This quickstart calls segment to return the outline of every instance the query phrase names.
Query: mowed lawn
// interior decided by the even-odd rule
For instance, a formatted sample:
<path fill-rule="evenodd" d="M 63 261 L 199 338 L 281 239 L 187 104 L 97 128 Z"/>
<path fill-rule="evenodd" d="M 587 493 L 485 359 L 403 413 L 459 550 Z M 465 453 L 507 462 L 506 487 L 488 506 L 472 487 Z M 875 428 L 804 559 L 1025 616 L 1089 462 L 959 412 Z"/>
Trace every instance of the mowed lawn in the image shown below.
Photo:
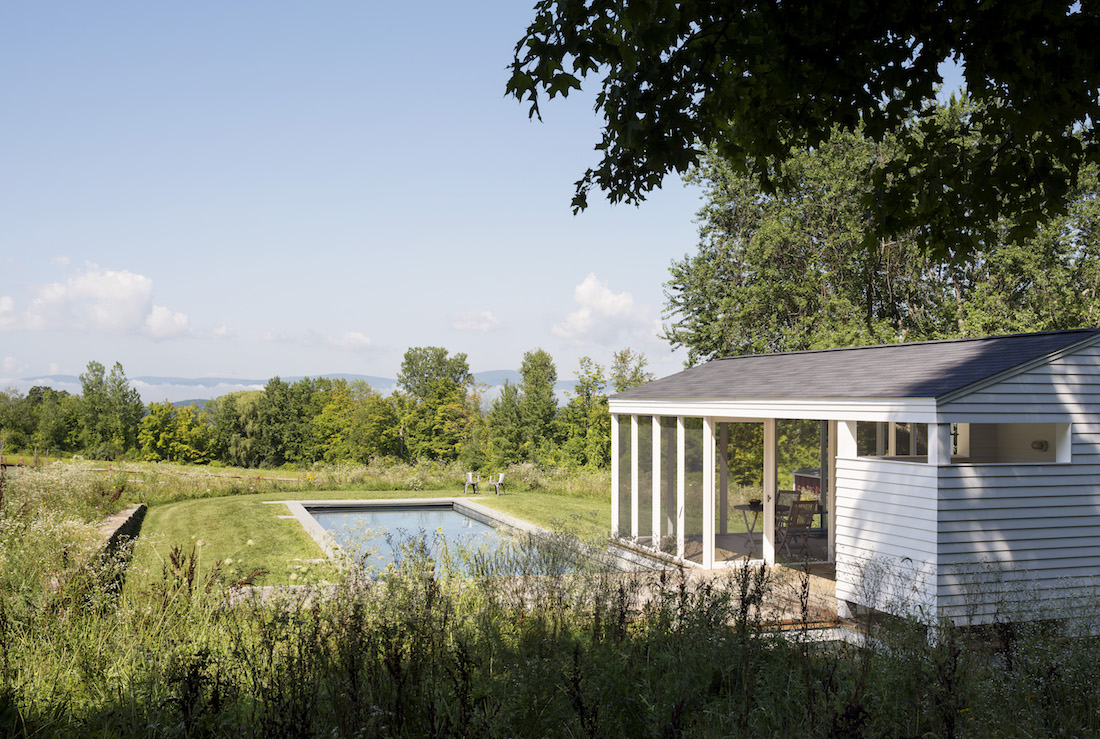
<path fill-rule="evenodd" d="M 127 586 L 146 588 L 163 577 L 164 570 L 175 570 L 170 561 L 173 548 L 189 559 L 194 558 L 199 576 L 204 577 L 217 562 L 222 576 L 233 582 L 244 580 L 260 570 L 267 573 L 254 578 L 255 584 L 278 585 L 319 582 L 331 578 L 332 570 L 323 553 L 294 518 L 284 518 L 290 511 L 279 501 L 296 500 L 409 499 L 463 497 L 461 489 L 449 491 L 342 491 L 271 493 L 240 495 L 183 501 L 150 507 L 144 520 Z M 519 490 L 501 495 L 468 496 L 487 506 L 551 530 L 567 530 L 587 539 L 604 536 L 611 530 L 609 501 Z"/>

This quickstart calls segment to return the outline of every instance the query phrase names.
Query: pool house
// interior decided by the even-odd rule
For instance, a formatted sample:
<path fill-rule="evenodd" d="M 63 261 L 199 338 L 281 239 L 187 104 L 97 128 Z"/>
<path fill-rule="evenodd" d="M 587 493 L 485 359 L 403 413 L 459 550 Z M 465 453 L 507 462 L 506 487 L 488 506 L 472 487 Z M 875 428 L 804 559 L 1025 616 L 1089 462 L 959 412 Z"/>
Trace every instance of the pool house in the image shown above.
<path fill-rule="evenodd" d="M 756 561 L 771 563 L 811 559 L 835 564 L 838 611 L 846 617 L 860 607 L 982 621 L 1003 617 L 1007 598 L 1070 598 L 1089 593 L 1100 572 L 1100 330 L 1079 330 L 736 357 L 715 360 L 612 396 L 612 537 L 625 547 L 670 558 L 692 568 L 716 569 Z M 814 500 L 813 527 L 794 550 L 787 535 L 792 500 Z M 749 497 L 741 490 L 746 464 L 760 464 Z"/>

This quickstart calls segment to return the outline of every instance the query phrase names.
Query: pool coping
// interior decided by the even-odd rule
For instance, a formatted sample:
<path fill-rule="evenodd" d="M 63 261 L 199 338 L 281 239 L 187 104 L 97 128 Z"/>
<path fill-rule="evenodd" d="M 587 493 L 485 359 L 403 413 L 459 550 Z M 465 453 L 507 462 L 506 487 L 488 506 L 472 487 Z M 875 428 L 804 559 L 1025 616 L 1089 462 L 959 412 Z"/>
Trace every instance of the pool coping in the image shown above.
<path fill-rule="evenodd" d="M 331 534 L 320 525 L 307 509 L 327 509 L 332 510 L 377 508 L 382 510 L 406 507 L 429 508 L 441 508 L 455 510 L 473 519 L 496 528 L 502 527 L 536 535 L 547 535 L 553 532 L 528 522 L 476 503 L 472 498 L 441 498 L 361 499 L 282 501 L 312 539 L 317 543 L 328 558 L 335 559 L 340 549 Z"/>

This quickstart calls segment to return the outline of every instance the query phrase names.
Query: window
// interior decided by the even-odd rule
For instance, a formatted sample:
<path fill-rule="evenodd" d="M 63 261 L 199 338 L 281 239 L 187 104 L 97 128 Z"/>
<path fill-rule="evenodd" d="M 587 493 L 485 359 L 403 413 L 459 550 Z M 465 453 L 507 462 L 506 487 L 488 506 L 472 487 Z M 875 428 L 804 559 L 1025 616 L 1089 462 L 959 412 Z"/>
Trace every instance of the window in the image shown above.
<path fill-rule="evenodd" d="M 954 462 L 959 463 L 1034 463 L 1068 461 L 1069 445 L 1069 424 L 1039 423 L 1007 423 L 987 424 L 960 424 L 960 440 L 965 433 L 965 446 L 961 442 Z"/>
<path fill-rule="evenodd" d="M 862 456 L 870 456 L 904 458 L 920 461 L 927 456 L 927 445 L 928 435 L 927 424 L 919 424 L 904 422 L 857 422 L 857 455 Z"/>
<path fill-rule="evenodd" d="M 971 423 L 960 422 L 951 424 L 951 464 L 1069 463 L 1071 453 L 1070 424 L 1044 423 Z M 856 431 L 857 451 L 858 456 L 876 457 L 901 461 L 927 461 L 929 428 L 928 424 L 914 424 L 899 422 L 858 422 Z"/>

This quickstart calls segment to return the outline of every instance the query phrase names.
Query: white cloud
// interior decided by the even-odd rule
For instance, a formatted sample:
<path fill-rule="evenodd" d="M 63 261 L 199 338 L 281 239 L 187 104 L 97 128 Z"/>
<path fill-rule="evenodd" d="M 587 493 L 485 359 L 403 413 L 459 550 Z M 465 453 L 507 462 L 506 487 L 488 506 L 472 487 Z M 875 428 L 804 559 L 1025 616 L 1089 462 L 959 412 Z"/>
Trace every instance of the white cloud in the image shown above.
<path fill-rule="evenodd" d="M 0 367 L 5 375 L 9 377 L 20 375 L 28 371 L 29 366 L 9 356 L 4 358 L 0 364 Z"/>
<path fill-rule="evenodd" d="M 39 287 L 26 310 L 19 312 L 10 296 L 0 296 L 0 330 L 78 330 L 105 333 L 144 333 L 155 338 L 165 338 L 190 332 L 187 316 L 152 304 L 153 281 L 148 277 L 125 270 L 106 270 L 88 262 L 82 272 L 62 282 L 54 282 Z"/>
<path fill-rule="evenodd" d="M 227 325 L 223 324 L 214 328 L 212 331 L 213 335 L 218 338 L 230 338 L 236 335 L 235 331 Z"/>
<path fill-rule="evenodd" d="M 360 332 L 351 331 L 337 337 L 327 337 L 324 342 L 329 345 L 338 348 L 351 351 L 362 350 L 371 347 L 371 339 Z"/>
<path fill-rule="evenodd" d="M 71 260 L 68 256 L 56 256 L 51 258 L 51 263 L 56 266 L 64 267 L 69 265 Z"/>
<path fill-rule="evenodd" d="M 590 273 L 581 284 L 574 289 L 574 299 L 583 306 L 588 306 L 595 312 L 611 317 L 619 317 L 630 316 L 634 311 L 634 301 L 632 295 L 627 292 L 615 293 L 611 291 L 606 281 L 600 281 L 594 273 Z"/>
<path fill-rule="evenodd" d="M 373 341 L 360 331 L 349 331 L 339 335 L 325 335 L 314 329 L 310 329 L 304 332 L 289 332 L 271 328 L 264 331 L 262 337 L 265 342 L 294 344 L 310 348 L 321 347 L 330 347 L 347 351 L 362 351 L 373 347 Z"/>
<path fill-rule="evenodd" d="M 145 328 L 146 333 L 156 339 L 172 338 L 190 333 L 189 319 L 185 314 L 172 311 L 162 306 L 153 306 L 152 311 L 146 319 Z"/>
<path fill-rule="evenodd" d="M 161 381 L 147 382 L 136 380 L 130 381 L 145 403 L 165 401 L 174 402 L 204 398 L 213 398 L 234 392 L 264 390 L 264 384 L 253 384 L 242 380 L 238 382 L 216 382 L 212 379 L 207 383 L 199 379 L 179 384 Z"/>
<path fill-rule="evenodd" d="M 472 332 L 487 333 L 500 327 L 500 322 L 491 311 L 472 309 L 458 312 L 454 315 L 452 326 L 455 330 Z"/>
<path fill-rule="evenodd" d="M 574 299 L 580 306 L 562 321 L 551 328 L 553 334 L 577 344 L 601 343 L 605 344 L 624 343 L 651 344 L 660 325 L 648 307 L 635 305 L 633 297 L 629 292 L 613 292 L 606 281 L 600 281 L 594 273 L 590 273 L 574 290 Z"/>
<path fill-rule="evenodd" d="M 14 300 L 9 296 L 0 296 L 0 330 L 13 330 L 17 328 L 18 320 Z"/>
<path fill-rule="evenodd" d="M 292 341 L 292 337 L 288 333 L 274 329 L 266 329 L 262 336 L 263 340 L 267 342 L 287 342 Z"/>

